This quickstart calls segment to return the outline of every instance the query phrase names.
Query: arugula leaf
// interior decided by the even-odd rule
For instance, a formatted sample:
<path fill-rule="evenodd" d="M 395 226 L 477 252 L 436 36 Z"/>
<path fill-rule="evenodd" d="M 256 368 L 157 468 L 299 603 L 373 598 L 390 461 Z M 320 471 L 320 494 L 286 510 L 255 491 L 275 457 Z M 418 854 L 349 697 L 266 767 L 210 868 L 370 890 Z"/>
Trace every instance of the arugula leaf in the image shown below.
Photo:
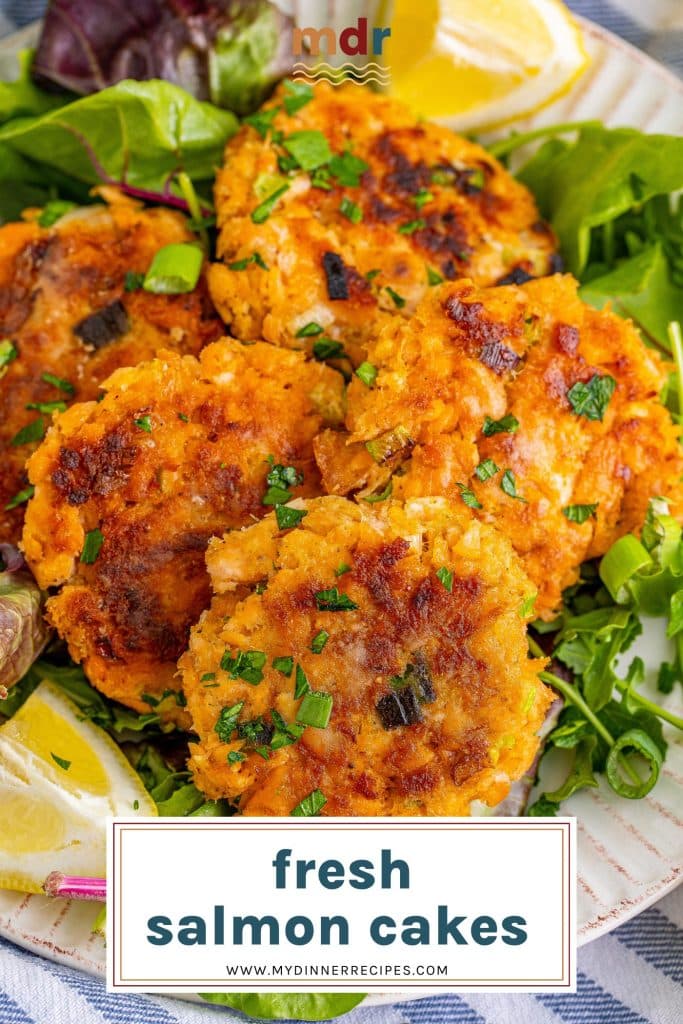
<path fill-rule="evenodd" d="M 580 294 L 585 301 L 601 310 L 610 301 L 615 311 L 636 321 L 645 334 L 664 347 L 669 348 L 668 324 L 680 317 L 683 306 L 683 288 L 673 281 L 662 243 L 656 241 L 631 257 L 618 260 L 614 268 L 590 277 L 581 287 Z"/>
<path fill-rule="evenodd" d="M 596 124 L 585 124 L 579 131 L 574 142 L 553 139 L 545 143 L 517 175 L 534 194 L 544 217 L 550 221 L 559 238 L 561 248 L 569 270 L 580 277 L 588 264 L 592 231 L 656 196 L 669 194 L 683 188 L 683 138 L 664 135 L 648 135 L 631 128 L 610 129 Z"/>

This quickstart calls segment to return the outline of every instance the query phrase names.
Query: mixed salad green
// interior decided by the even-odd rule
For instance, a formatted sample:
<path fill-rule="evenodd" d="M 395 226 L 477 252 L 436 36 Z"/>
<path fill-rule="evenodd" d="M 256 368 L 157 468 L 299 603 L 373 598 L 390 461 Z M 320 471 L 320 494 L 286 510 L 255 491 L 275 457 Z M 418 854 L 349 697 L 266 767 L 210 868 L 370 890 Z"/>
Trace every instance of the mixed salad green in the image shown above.
<path fill-rule="evenodd" d="M 585 564 L 580 582 L 566 593 L 562 614 L 552 623 L 533 623 L 529 651 L 550 655 L 552 662 L 542 678 L 560 694 L 565 704 L 544 748 L 570 752 L 563 783 L 536 796 L 526 813 L 551 816 L 577 790 L 598 785 L 596 775 L 603 773 L 616 794 L 631 799 L 642 797 L 654 787 L 667 751 L 662 724 L 683 728 L 683 720 L 639 690 L 645 672 L 642 660 L 623 660 L 649 615 L 664 619 L 672 651 L 660 665 L 657 684 L 663 697 L 683 684 L 683 538 L 663 499 L 653 501 L 639 539 L 630 535 L 616 542 L 600 563 Z M 679 324 L 683 315 L 683 138 L 646 135 L 633 129 L 610 129 L 593 122 L 545 129 L 496 142 L 490 150 L 503 160 L 516 162 L 532 144 L 536 150 L 514 173 L 533 191 L 542 213 L 556 230 L 566 267 L 578 277 L 584 299 L 599 308 L 607 303 L 636 322 L 646 342 L 672 356 L 674 368 L 663 400 L 678 421 L 683 415 L 683 343 Z M 58 204 L 95 202 L 92 186 L 114 184 L 133 196 L 187 211 L 205 240 L 210 243 L 212 181 L 226 141 L 240 124 L 235 113 L 195 97 L 171 81 L 123 81 L 83 97 L 44 91 L 30 78 L 31 54 L 24 54 L 18 80 L 0 84 L 0 223 L 17 218 L 26 206 L 41 206 L 59 216 Z M 0 707 L 0 715 L 12 716 L 42 679 L 49 678 L 65 690 L 84 716 L 108 731 L 122 747 L 157 804 L 160 815 L 214 816 L 232 813 L 227 802 L 205 800 L 185 770 L 186 740 L 164 726 L 154 708 L 141 716 L 99 694 L 56 642 L 45 647 L 40 595 L 12 553 L 2 550 L 6 570 L 0 576 L 0 625 L 12 618 L 12 649 L 0 628 L 0 686 L 20 677 Z M 203 997 L 259 1017 L 323 1019 L 348 1011 L 364 998 L 360 995 L 219 995 Z"/>

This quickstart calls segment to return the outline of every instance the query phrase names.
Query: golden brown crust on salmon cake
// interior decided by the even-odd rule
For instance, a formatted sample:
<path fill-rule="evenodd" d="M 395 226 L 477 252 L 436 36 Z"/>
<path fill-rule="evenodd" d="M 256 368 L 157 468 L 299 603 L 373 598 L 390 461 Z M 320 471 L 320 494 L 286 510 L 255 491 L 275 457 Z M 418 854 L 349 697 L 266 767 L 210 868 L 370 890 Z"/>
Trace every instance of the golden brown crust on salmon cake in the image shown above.
<path fill-rule="evenodd" d="M 393 321 L 371 345 L 368 359 L 379 371 L 370 387 L 355 378 L 348 388 L 347 433 L 324 432 L 316 442 L 316 453 L 327 491 L 346 495 L 368 488 L 381 493 L 391 478 L 394 496 L 446 495 L 470 504 L 480 518 L 493 522 L 510 538 L 538 592 L 536 611 L 548 618 L 559 608 L 562 589 L 575 582 L 582 561 L 604 554 L 616 538 L 641 527 L 650 497 L 669 498 L 674 515 L 683 515 L 679 430 L 658 398 L 668 370 L 656 352 L 645 347 L 633 326 L 610 312 L 600 312 L 580 302 L 573 278 L 558 276 L 524 284 L 485 290 L 464 281 L 436 289 L 423 301 L 411 322 Z"/>
<path fill-rule="evenodd" d="M 184 690 L 199 742 L 190 749 L 195 784 L 209 796 L 236 800 L 240 814 L 284 816 L 316 788 L 326 796 L 325 815 L 468 815 L 473 799 L 495 806 L 530 765 L 538 746 L 537 734 L 552 696 L 536 675 L 543 662 L 528 659 L 522 605 L 531 588 L 507 540 L 490 526 L 476 521 L 467 509 L 440 498 L 370 508 L 337 497 L 295 503 L 305 515 L 297 527 L 282 533 L 271 515 L 260 523 L 211 542 L 206 558 L 215 594 L 212 605 L 192 631 L 189 650 L 180 660 Z"/>
<path fill-rule="evenodd" d="M 259 343 L 248 346 L 228 339 L 206 347 L 198 359 L 166 351 L 155 361 L 116 371 L 104 384 L 106 394 L 101 402 L 78 403 L 60 415 L 29 462 L 28 471 L 36 492 L 28 507 L 23 542 L 27 560 L 42 588 L 61 588 L 47 603 L 48 616 L 94 685 L 111 697 L 142 712 L 167 690 L 179 691 L 175 663 L 186 646 L 190 628 L 211 599 L 203 555 L 210 537 L 259 518 L 270 509 L 263 502 L 273 464 L 294 467 L 288 474 L 293 494 L 319 494 L 320 484 L 312 454 L 312 439 L 322 425 L 338 422 L 341 414 L 341 377 L 321 364 L 305 362 L 302 355 Z M 171 694 L 160 708 L 167 717 L 186 720 Z"/>
<path fill-rule="evenodd" d="M 299 339 L 296 333 L 314 323 L 323 329 L 326 336 L 342 343 L 354 362 L 359 362 L 379 320 L 398 312 L 410 316 L 433 281 L 468 276 L 487 286 L 511 276 L 542 275 L 554 268 L 554 236 L 540 218 L 532 196 L 486 150 L 442 127 L 417 120 L 403 104 L 352 85 L 334 88 L 323 82 L 315 86 L 313 98 L 289 116 L 293 98 L 286 82 L 262 111 L 229 142 L 215 189 L 219 229 L 218 254 L 223 262 L 211 266 L 210 283 L 213 299 L 233 334 L 244 339 L 260 337 L 283 346 L 311 346 L 315 338 Z M 270 209 L 262 203 L 278 193 Z"/>
<path fill-rule="evenodd" d="M 36 221 L 7 224 L 0 229 L 0 341 L 9 346 L 10 361 L 0 368 L 0 539 L 15 540 L 20 536 L 24 510 L 23 503 L 8 509 L 16 495 L 27 487 L 25 463 L 51 419 L 51 409 L 78 400 L 95 399 L 100 383 L 117 368 L 152 358 L 162 347 L 193 355 L 223 332 L 210 302 L 204 276 L 193 292 L 181 295 L 156 295 L 140 290 L 125 291 L 126 273 L 145 273 L 158 249 L 168 244 L 194 240 L 182 216 L 165 208 L 146 209 L 113 190 L 105 190 L 109 204 L 85 207 L 66 215 L 50 228 L 41 228 Z"/>

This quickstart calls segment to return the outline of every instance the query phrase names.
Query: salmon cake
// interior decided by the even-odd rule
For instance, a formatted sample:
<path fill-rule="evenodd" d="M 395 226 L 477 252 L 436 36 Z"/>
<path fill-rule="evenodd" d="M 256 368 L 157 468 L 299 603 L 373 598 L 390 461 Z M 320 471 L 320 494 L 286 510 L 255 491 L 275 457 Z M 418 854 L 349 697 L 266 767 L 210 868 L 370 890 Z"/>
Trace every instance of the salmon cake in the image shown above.
<path fill-rule="evenodd" d="M 228 338 L 204 348 L 198 359 L 169 352 L 137 367 L 118 370 L 104 382 L 105 395 L 101 402 L 77 403 L 59 416 L 30 460 L 27 473 L 36 491 L 28 506 L 22 544 L 27 560 L 41 588 L 57 588 L 47 603 L 47 618 L 68 644 L 71 657 L 82 665 L 91 682 L 108 696 L 141 712 L 157 711 L 168 719 L 187 724 L 176 674 L 176 661 L 186 647 L 190 628 L 210 602 L 211 590 L 203 556 L 210 537 L 256 520 L 277 506 L 278 518 L 286 520 L 290 497 L 320 493 L 320 484 L 312 452 L 312 440 L 321 427 L 338 422 L 342 413 L 341 375 L 323 365 L 305 361 L 303 355 L 259 343 L 247 346 Z"/>
<path fill-rule="evenodd" d="M 607 311 L 600 312 L 581 302 L 574 279 L 558 275 L 522 285 L 483 290 L 467 280 L 441 286 L 424 299 L 410 323 L 397 319 L 386 326 L 369 348 L 368 361 L 349 386 L 346 432 L 325 431 L 316 442 L 316 454 L 327 492 L 377 499 L 390 493 L 402 498 L 445 495 L 469 506 L 479 518 L 496 524 L 512 542 L 538 592 L 535 610 L 548 619 L 559 609 L 562 590 L 576 581 L 582 561 L 603 555 L 618 536 L 640 529 L 651 497 L 668 498 L 675 516 L 683 513 L 680 479 L 683 468 L 678 428 L 659 399 L 669 369 L 656 352 L 646 347 L 632 324 Z"/>
<path fill-rule="evenodd" d="M 180 660 L 184 690 L 198 742 L 191 745 L 190 767 L 196 785 L 211 798 L 230 798 L 240 814 L 278 816 L 319 812 L 331 815 L 469 815 L 473 800 L 495 806 L 530 765 L 538 748 L 537 733 L 553 695 L 536 676 L 544 662 L 528 659 L 524 605 L 531 588 L 508 541 L 493 528 L 476 520 L 466 507 L 438 497 L 371 507 L 334 497 L 295 502 L 300 522 L 283 532 L 273 516 L 211 542 L 206 556 L 214 593 L 212 604 L 192 631 L 189 649 Z"/>
<path fill-rule="evenodd" d="M 540 217 L 531 194 L 481 147 L 441 126 L 417 120 L 407 107 L 390 98 L 350 85 L 342 87 L 285 82 L 261 111 L 249 117 L 239 133 L 228 143 L 215 189 L 219 231 L 218 254 L 222 262 L 212 265 L 209 286 L 216 306 L 233 334 L 242 339 L 261 338 L 282 346 L 307 347 L 321 358 L 345 355 L 360 363 L 380 321 L 394 313 L 410 316 L 431 285 L 466 275 L 483 286 L 540 275 L 557 269 L 553 233 Z"/>
<path fill-rule="evenodd" d="M 100 385 L 116 368 L 152 358 L 161 348 L 194 354 L 224 331 L 211 305 L 203 275 L 193 292 L 175 295 L 151 294 L 138 287 L 156 252 L 165 245 L 196 240 L 182 215 L 164 208 L 146 209 L 112 189 L 104 189 L 108 203 L 76 209 L 43 228 L 38 219 L 8 224 L 0 228 L 0 489 L 0 540 L 15 542 L 20 537 L 25 501 L 30 493 L 24 463 L 46 431 L 53 415 L 75 400 L 95 399 Z"/>

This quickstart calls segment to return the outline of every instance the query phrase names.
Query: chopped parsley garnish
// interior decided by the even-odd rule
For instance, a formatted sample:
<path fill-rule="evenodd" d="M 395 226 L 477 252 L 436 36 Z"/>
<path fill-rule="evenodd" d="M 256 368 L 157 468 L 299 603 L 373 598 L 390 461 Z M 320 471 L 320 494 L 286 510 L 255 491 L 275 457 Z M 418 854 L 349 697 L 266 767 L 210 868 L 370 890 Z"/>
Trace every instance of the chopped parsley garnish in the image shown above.
<path fill-rule="evenodd" d="M 426 226 L 426 222 L 423 218 L 419 218 L 399 226 L 398 229 L 399 233 L 407 235 L 413 234 L 416 230 L 420 230 Z"/>
<path fill-rule="evenodd" d="M 262 500 L 262 505 L 271 505 L 284 504 L 293 497 L 290 488 L 298 486 L 303 483 L 304 477 L 294 466 L 285 466 L 281 464 L 275 464 L 273 456 L 268 456 L 268 462 L 271 467 L 266 477 L 266 482 L 269 486 Z"/>
<path fill-rule="evenodd" d="M 251 218 L 252 222 L 258 224 L 264 223 L 269 217 L 278 201 L 289 189 L 289 184 L 284 184 L 278 188 L 252 211 Z"/>
<path fill-rule="evenodd" d="M 66 410 L 67 406 L 64 401 L 58 400 L 59 401 L 45 402 L 35 402 L 27 403 L 25 407 L 28 410 L 34 410 L 50 416 L 54 411 L 63 412 Z"/>
<path fill-rule="evenodd" d="M 52 752 L 51 751 L 51 756 L 57 765 L 65 771 L 68 771 L 70 767 L 72 762 L 59 756 Z"/>
<path fill-rule="evenodd" d="M 215 680 L 216 676 L 216 672 L 205 672 L 200 678 L 200 682 L 205 682 Z"/>
<path fill-rule="evenodd" d="M 427 277 L 428 285 L 431 287 L 440 285 L 444 280 L 443 276 L 431 267 L 428 265 L 426 265 Z"/>
<path fill-rule="evenodd" d="M 295 685 L 294 696 L 296 700 L 302 697 L 310 690 L 310 686 L 303 668 L 297 663 L 295 675 Z"/>
<path fill-rule="evenodd" d="M 595 374 L 588 383 L 578 382 L 573 385 L 566 394 L 574 413 L 594 421 L 601 421 L 616 387 L 616 381 L 612 376 Z"/>
<path fill-rule="evenodd" d="M 236 728 L 239 716 L 244 706 L 244 701 L 241 701 L 231 706 L 222 708 L 215 725 L 214 730 L 217 734 L 222 742 L 226 743 L 230 742 L 232 735 Z"/>
<path fill-rule="evenodd" d="M 340 204 L 339 209 L 340 213 L 348 219 L 351 223 L 357 224 L 361 222 L 363 218 L 363 213 L 361 207 L 346 197 L 343 197 Z"/>
<path fill-rule="evenodd" d="M 299 525 L 304 517 L 308 514 L 307 510 L 293 508 L 287 505 L 277 504 L 275 508 L 276 519 L 278 527 L 281 530 L 293 528 Z"/>
<path fill-rule="evenodd" d="M 138 290 L 142 288 L 146 276 L 144 273 L 131 271 L 127 271 L 124 278 L 124 289 L 126 292 L 130 292 Z"/>
<path fill-rule="evenodd" d="M 370 504 L 379 503 L 387 499 L 391 496 L 393 489 L 393 480 L 390 478 L 386 486 L 383 491 L 365 496 L 362 500 Z"/>
<path fill-rule="evenodd" d="M 291 816 L 296 816 L 309 817 L 318 815 L 327 802 L 327 799 L 319 789 L 315 789 L 298 804 L 291 812 Z"/>
<path fill-rule="evenodd" d="M 427 189 L 420 189 L 413 198 L 413 202 L 417 209 L 421 210 L 426 203 L 434 199 L 434 195 Z"/>
<path fill-rule="evenodd" d="M 295 335 L 296 338 L 314 337 L 323 333 L 324 329 L 322 326 L 315 322 L 309 322 L 309 323 L 298 329 Z"/>
<path fill-rule="evenodd" d="M 365 273 L 365 279 L 371 284 L 377 276 L 381 273 L 381 269 L 373 269 Z"/>
<path fill-rule="evenodd" d="M 377 368 L 372 364 L 366 361 L 359 365 L 355 372 L 357 377 L 369 388 L 373 386 L 376 380 L 378 372 Z"/>
<path fill-rule="evenodd" d="M 80 561 L 85 564 L 93 564 L 96 560 L 103 544 L 104 538 L 102 533 L 98 527 L 86 533 L 82 550 L 80 557 Z"/>
<path fill-rule="evenodd" d="M 389 286 L 385 286 L 385 289 L 393 301 L 397 308 L 403 308 L 406 304 L 406 300 L 392 288 Z"/>
<path fill-rule="evenodd" d="M 299 707 L 296 718 L 297 722 L 304 726 L 308 726 L 316 728 L 326 728 L 329 723 L 333 707 L 333 698 L 331 694 L 321 691 L 309 691 L 304 696 Z"/>
<path fill-rule="evenodd" d="M 262 139 L 265 139 L 268 133 L 272 128 L 273 122 L 279 111 L 278 106 L 267 110 L 262 110 L 243 118 L 243 123 L 251 126 L 258 132 Z"/>
<path fill-rule="evenodd" d="M 227 758 L 227 763 L 232 764 L 239 763 L 246 760 L 246 755 L 242 752 L 237 750 L 233 750 L 228 753 Z"/>
<path fill-rule="evenodd" d="M 322 132 L 315 130 L 302 130 L 294 133 L 284 138 L 282 145 L 303 170 L 309 171 L 329 163 L 333 155 L 326 137 Z"/>
<path fill-rule="evenodd" d="M 189 421 L 189 417 L 185 414 L 181 412 L 180 412 L 178 413 L 177 414 L 177 418 L 183 422 L 188 423 Z"/>
<path fill-rule="evenodd" d="M 296 113 L 313 99 L 313 89 L 308 83 L 298 81 L 285 80 L 284 85 L 285 94 L 283 104 L 286 112 L 290 117 Z"/>
<path fill-rule="evenodd" d="M 461 499 L 469 507 L 475 509 L 482 509 L 483 507 L 477 498 L 474 492 L 464 484 L 460 483 L 457 483 Z"/>
<path fill-rule="evenodd" d="M 38 218 L 39 226 L 47 228 L 53 225 L 67 213 L 76 208 L 76 203 L 71 201 L 55 199 L 47 202 Z"/>
<path fill-rule="evenodd" d="M 566 506 L 562 510 L 563 515 L 570 521 L 580 524 L 584 523 L 591 517 L 595 517 L 599 502 L 592 504 L 579 504 Z"/>
<path fill-rule="evenodd" d="M 329 633 L 322 628 L 313 638 L 310 645 L 312 653 L 320 654 L 323 650 L 329 638 Z"/>
<path fill-rule="evenodd" d="M 30 485 L 16 493 L 4 507 L 4 511 L 9 511 L 23 504 L 31 499 L 35 491 L 34 485 Z"/>
<path fill-rule="evenodd" d="M 367 170 L 369 165 L 364 160 L 347 151 L 341 155 L 335 154 L 329 162 L 329 169 L 331 173 L 340 185 L 351 187 L 357 187 L 360 183 L 361 176 Z"/>
<path fill-rule="evenodd" d="M 346 594 L 341 592 L 335 587 L 318 592 L 314 595 L 318 609 L 324 611 L 347 611 L 356 610 L 359 606 Z"/>
<path fill-rule="evenodd" d="M 351 571 L 351 566 L 347 563 L 342 562 L 334 571 L 335 577 L 339 577 Z"/>
<path fill-rule="evenodd" d="M 326 338 L 313 343 L 313 354 L 315 359 L 319 361 L 324 361 L 328 359 L 345 357 L 345 352 L 343 343 Z"/>
<path fill-rule="evenodd" d="M 281 656 L 273 659 L 272 666 L 275 670 L 288 677 L 291 675 L 294 665 L 294 659 L 290 656 Z"/>
<path fill-rule="evenodd" d="M 488 458 L 480 463 L 474 470 L 476 476 L 481 482 L 485 482 L 499 472 L 499 468 L 492 459 Z"/>
<path fill-rule="evenodd" d="M 234 271 L 244 271 L 249 265 L 254 264 L 266 271 L 269 269 L 259 252 L 254 252 L 249 256 L 228 264 L 228 269 Z"/>
<path fill-rule="evenodd" d="M 149 415 L 144 416 L 134 420 L 135 425 L 141 430 L 148 433 L 152 433 L 152 426 L 151 419 Z"/>
<path fill-rule="evenodd" d="M 22 428 L 14 435 L 10 442 L 12 446 L 19 446 L 40 441 L 44 438 L 46 429 L 45 422 L 42 417 L 39 417 Z"/>
<path fill-rule="evenodd" d="M 516 482 L 513 472 L 509 469 L 504 472 L 500 482 L 500 486 L 503 492 L 510 497 L 526 503 L 526 499 L 517 493 Z"/>
<path fill-rule="evenodd" d="M 276 750 L 294 743 L 300 738 L 304 730 L 304 726 L 294 723 L 287 723 L 274 707 L 270 712 L 271 717 L 275 730 L 270 743 L 271 750 Z"/>
<path fill-rule="evenodd" d="M 444 587 L 449 593 L 452 593 L 454 576 L 453 572 L 443 565 L 435 574 Z"/>
<path fill-rule="evenodd" d="M 330 181 L 330 173 L 327 167 L 323 166 L 312 171 L 310 178 L 311 186 L 323 190 L 330 191 L 333 187 Z"/>
<path fill-rule="evenodd" d="M 71 395 L 75 394 L 75 386 L 68 381 L 60 378 L 49 372 L 45 372 L 41 374 L 41 380 L 55 387 L 65 393 Z M 2 361 L 1 354 L 2 350 L 2 346 L 0 343 L 0 366 Z"/>
<path fill-rule="evenodd" d="M 18 352 L 13 342 L 8 339 L 3 339 L 0 343 L 0 368 L 6 367 L 8 365 L 17 358 Z"/>
<path fill-rule="evenodd" d="M 253 685 L 258 685 L 263 679 L 263 668 L 266 662 L 266 656 L 264 652 L 254 650 L 246 651 L 238 651 L 233 655 L 227 649 L 221 658 L 220 667 L 233 679 L 239 678 Z"/>
<path fill-rule="evenodd" d="M 483 435 L 489 437 L 499 433 L 515 433 L 519 428 L 519 422 L 514 415 L 509 414 L 498 420 L 494 420 L 490 417 L 486 415 L 482 429 Z"/>

